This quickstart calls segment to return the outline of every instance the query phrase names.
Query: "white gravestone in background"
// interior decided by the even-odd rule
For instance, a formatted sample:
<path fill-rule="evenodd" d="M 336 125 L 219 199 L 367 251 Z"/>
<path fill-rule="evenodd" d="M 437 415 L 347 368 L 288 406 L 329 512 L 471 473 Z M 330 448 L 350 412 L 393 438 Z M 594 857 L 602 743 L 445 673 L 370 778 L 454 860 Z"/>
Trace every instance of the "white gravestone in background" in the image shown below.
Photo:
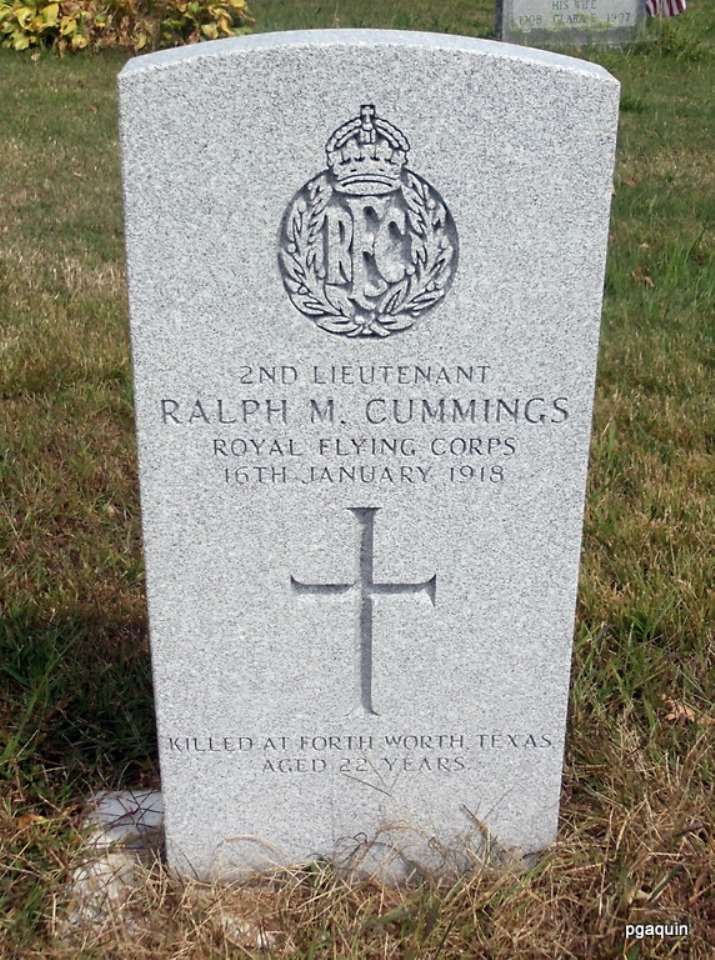
<path fill-rule="evenodd" d="M 632 43 L 643 36 L 646 15 L 645 0 L 497 0 L 497 35 L 504 41 L 543 47 L 566 45 L 615 45 Z"/>
<path fill-rule="evenodd" d="M 557 821 L 580 544 L 617 118 L 618 83 L 599 66 L 532 50 L 458 37 L 375 31 L 315 31 L 218 42 L 137 58 L 120 75 L 122 149 L 136 406 L 152 654 L 169 859 L 179 871 L 219 877 L 327 855 L 396 877 L 413 861 L 435 869 L 464 869 L 490 843 L 519 855 L 553 842 Z"/>

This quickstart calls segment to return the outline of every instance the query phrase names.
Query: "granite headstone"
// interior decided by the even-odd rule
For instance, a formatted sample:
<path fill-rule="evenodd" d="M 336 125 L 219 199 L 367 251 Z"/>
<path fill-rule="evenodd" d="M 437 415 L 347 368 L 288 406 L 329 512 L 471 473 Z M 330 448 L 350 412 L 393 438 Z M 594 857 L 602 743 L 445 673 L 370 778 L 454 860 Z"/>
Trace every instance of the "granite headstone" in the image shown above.
<path fill-rule="evenodd" d="M 646 14 L 644 0 L 497 0 L 497 36 L 508 42 L 548 48 L 578 45 L 620 45 L 632 43 L 643 36 Z"/>
<path fill-rule="evenodd" d="M 521 856 L 550 844 L 556 834 L 577 581 L 618 107 L 618 83 L 600 66 L 533 50 L 453 36 L 377 31 L 316 31 L 249 37 L 132 59 L 120 74 L 121 133 L 136 410 L 151 639 L 168 856 L 175 869 L 204 877 L 227 877 L 322 856 L 396 878 L 416 863 L 437 870 L 463 869 L 489 848 Z"/>

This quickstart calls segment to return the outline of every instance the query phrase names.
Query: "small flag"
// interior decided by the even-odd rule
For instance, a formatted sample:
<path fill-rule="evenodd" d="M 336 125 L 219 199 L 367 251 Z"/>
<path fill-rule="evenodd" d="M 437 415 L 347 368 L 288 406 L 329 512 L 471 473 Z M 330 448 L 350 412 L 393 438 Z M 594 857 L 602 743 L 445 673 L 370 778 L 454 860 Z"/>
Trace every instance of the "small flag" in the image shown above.
<path fill-rule="evenodd" d="M 647 14 L 651 17 L 669 17 L 676 16 L 683 12 L 686 8 L 686 0 L 646 0 L 646 8 Z"/>

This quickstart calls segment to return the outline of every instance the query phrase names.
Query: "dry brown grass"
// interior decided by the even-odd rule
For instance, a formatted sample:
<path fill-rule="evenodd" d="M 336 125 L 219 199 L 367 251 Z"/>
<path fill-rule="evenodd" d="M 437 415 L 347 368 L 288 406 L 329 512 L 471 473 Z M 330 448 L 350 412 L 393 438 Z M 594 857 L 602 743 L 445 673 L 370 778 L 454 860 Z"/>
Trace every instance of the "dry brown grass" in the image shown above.
<path fill-rule="evenodd" d="M 491 960 L 529 960 L 681 957 L 710 960 L 715 946 L 715 879 L 709 786 L 700 777 L 710 747 L 711 720 L 703 716 L 688 726 L 676 724 L 673 730 L 690 738 L 691 748 L 665 766 L 653 762 L 638 726 L 625 717 L 618 728 L 618 739 L 604 746 L 604 756 L 597 766 L 571 762 L 566 769 L 561 839 L 531 870 L 523 871 L 479 867 L 455 884 L 427 877 L 403 889 L 388 889 L 375 881 L 346 878 L 324 864 L 313 864 L 249 883 L 212 885 L 172 878 L 158 861 L 141 869 L 139 882 L 127 904 L 118 912 L 84 927 L 67 927 L 67 864 L 57 861 L 53 897 L 44 914 L 48 939 L 41 949 L 28 949 L 21 957 L 71 960 L 80 957 L 117 960 L 245 958 L 333 958 L 339 960 L 448 960 L 463 958 Z M 684 923 L 690 927 L 687 939 L 624 941 L 625 924 Z M 53 834 L 48 821 L 28 824 L 27 829 Z M 664 707 L 659 722 L 668 725 Z"/>

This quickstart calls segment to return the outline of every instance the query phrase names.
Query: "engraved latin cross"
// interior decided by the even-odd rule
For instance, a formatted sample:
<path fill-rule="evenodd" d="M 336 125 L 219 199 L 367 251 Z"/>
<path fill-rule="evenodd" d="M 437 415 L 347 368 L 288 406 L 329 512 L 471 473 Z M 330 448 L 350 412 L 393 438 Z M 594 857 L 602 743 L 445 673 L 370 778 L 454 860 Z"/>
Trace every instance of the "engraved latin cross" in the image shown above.
<path fill-rule="evenodd" d="M 420 583 L 375 583 L 373 577 L 373 550 L 375 513 L 381 508 L 370 507 L 366 508 L 347 508 L 356 518 L 360 528 L 358 577 L 354 583 L 338 584 L 306 584 L 291 576 L 291 586 L 297 594 L 312 594 L 320 597 L 353 593 L 359 597 L 359 614 L 358 623 L 360 702 L 366 714 L 377 715 L 372 703 L 372 684 L 373 596 L 382 595 L 425 594 L 435 606 L 436 586 L 436 575 Z"/>

